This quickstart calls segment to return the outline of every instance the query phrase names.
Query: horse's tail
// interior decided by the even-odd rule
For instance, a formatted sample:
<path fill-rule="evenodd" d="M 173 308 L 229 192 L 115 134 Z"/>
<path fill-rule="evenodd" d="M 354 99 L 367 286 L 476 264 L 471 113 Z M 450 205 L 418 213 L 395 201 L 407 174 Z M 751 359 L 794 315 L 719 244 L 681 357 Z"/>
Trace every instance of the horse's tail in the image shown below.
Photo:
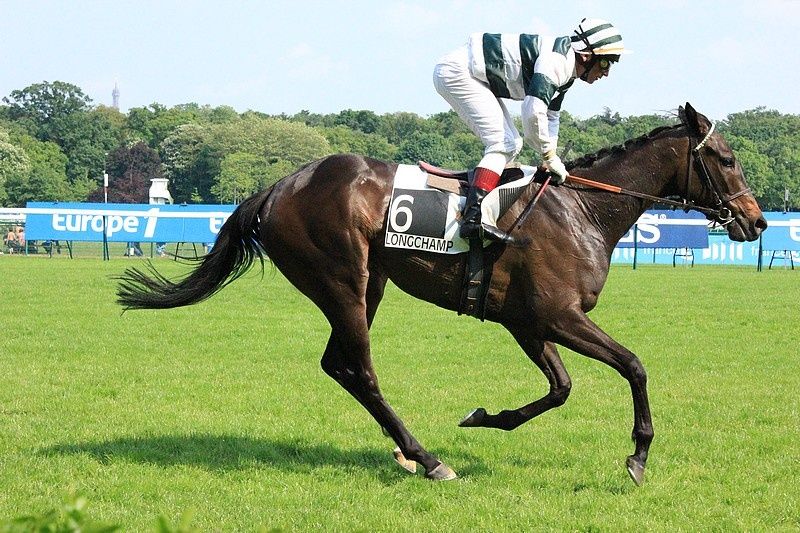
<path fill-rule="evenodd" d="M 185 306 L 201 302 L 244 274 L 258 258 L 264 264 L 264 251 L 258 239 L 257 232 L 260 211 L 272 191 L 272 187 L 249 198 L 241 203 L 221 227 L 212 251 L 203 257 L 197 267 L 186 276 L 174 282 L 161 275 L 152 265 L 148 265 L 149 273 L 136 268 L 129 268 L 118 278 L 120 282 L 117 291 L 117 302 L 126 309 L 161 309 Z"/>

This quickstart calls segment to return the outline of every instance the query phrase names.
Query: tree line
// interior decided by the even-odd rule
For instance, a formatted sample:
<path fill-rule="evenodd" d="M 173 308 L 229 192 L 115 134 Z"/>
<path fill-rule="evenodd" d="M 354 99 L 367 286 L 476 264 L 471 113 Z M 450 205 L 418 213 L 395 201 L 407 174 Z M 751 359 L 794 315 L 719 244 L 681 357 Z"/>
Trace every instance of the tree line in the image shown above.
<path fill-rule="evenodd" d="M 314 160 L 331 153 L 352 152 L 400 163 L 414 163 L 421 159 L 442 166 L 461 169 L 474 167 L 482 155 L 482 144 L 452 111 L 422 117 L 409 111 L 379 115 L 369 110 L 347 110 L 325 115 L 304 111 L 291 115 L 269 115 L 255 111 L 240 113 L 227 106 L 212 107 L 193 103 L 167 107 L 156 103 L 124 112 L 102 105 L 96 105 L 79 87 L 62 81 L 44 82 L 11 92 L 0 104 L 0 206 L 24 206 L 27 201 L 102 201 L 104 171 L 109 177 L 109 202 L 147 203 L 150 178 L 168 177 L 174 201 L 192 203 L 236 203 Z M 785 191 L 789 190 L 789 209 L 800 208 L 800 117 L 760 107 L 730 115 L 718 124 L 740 160 L 752 190 L 765 210 L 784 210 Z M 583 120 L 564 111 L 561 116 L 560 145 L 569 145 L 568 161 L 678 122 L 674 113 L 623 117 L 607 108 L 602 114 Z M 526 147 L 518 160 L 536 164 L 538 155 Z"/>

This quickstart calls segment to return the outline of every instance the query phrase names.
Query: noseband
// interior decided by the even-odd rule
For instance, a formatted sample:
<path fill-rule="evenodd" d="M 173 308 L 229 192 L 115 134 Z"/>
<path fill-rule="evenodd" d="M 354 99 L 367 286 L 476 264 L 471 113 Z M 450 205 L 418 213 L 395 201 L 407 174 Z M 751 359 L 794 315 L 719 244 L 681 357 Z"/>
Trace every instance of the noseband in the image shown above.
<path fill-rule="evenodd" d="M 747 187 L 735 193 L 723 193 L 712 177 L 700 152 L 707 143 L 716 128 L 713 122 L 710 129 L 701 141 L 695 147 L 691 148 L 687 163 L 687 169 L 685 193 L 686 197 L 680 199 L 683 201 L 685 210 L 693 209 L 713 217 L 713 221 L 722 226 L 730 224 L 734 219 L 731 210 L 725 205 L 733 200 L 745 194 L 751 193 L 751 189 Z M 702 182 L 711 190 L 714 196 L 715 206 L 711 208 L 694 205 L 689 198 L 691 171 L 692 164 Z"/>

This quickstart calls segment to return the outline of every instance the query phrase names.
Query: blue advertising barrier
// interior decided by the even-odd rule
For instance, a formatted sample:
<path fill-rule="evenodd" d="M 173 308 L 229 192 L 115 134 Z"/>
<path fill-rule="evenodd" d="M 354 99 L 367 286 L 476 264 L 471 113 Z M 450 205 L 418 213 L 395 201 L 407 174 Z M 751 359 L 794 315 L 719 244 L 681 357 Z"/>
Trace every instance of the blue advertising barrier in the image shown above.
<path fill-rule="evenodd" d="M 765 250 L 779 250 L 800 251 L 800 213 L 768 212 L 764 213 L 769 225 L 768 229 L 763 233 L 762 242 L 762 248 Z"/>
<path fill-rule="evenodd" d="M 637 222 L 619 242 L 616 248 L 704 248 L 708 246 L 708 221 L 701 213 L 663 210 L 650 210 L 642 214 Z"/>
<path fill-rule="evenodd" d="M 24 210 L 26 215 L 26 234 L 28 240 L 213 243 L 222 225 L 235 208 L 235 205 L 174 205 L 29 202 Z M 708 222 L 701 213 L 681 211 L 651 210 L 644 213 L 633 227 L 620 241 L 612 254 L 612 263 L 652 262 L 658 264 L 675 264 L 676 256 L 683 258 L 690 256 L 693 264 L 740 265 L 760 266 L 763 258 L 775 260 L 777 251 L 788 261 L 800 261 L 800 213 L 765 212 L 769 227 L 758 241 L 741 243 L 731 241 L 725 234 L 708 234 Z M 685 254 L 677 255 L 677 249 L 687 250 Z"/>
<path fill-rule="evenodd" d="M 724 234 L 709 234 L 707 246 L 700 248 L 685 247 L 655 248 L 637 251 L 633 248 L 615 248 L 612 257 L 612 263 L 631 264 L 637 259 L 640 264 L 644 263 L 663 264 L 675 264 L 677 258 L 679 265 L 691 260 L 694 264 L 721 265 L 748 265 L 757 266 L 759 255 L 759 240 L 741 243 L 732 241 Z"/>
<path fill-rule="evenodd" d="M 769 257 L 769 268 L 772 268 L 773 263 L 776 259 L 794 270 L 795 262 L 800 262 L 800 213 L 776 213 L 764 213 L 770 227 L 762 234 L 762 253 L 758 268 L 762 270 L 762 263 Z"/>
<path fill-rule="evenodd" d="M 677 249 L 686 249 L 687 253 L 678 256 L 682 263 L 688 256 L 696 264 L 733 265 L 750 265 L 759 267 L 763 259 L 776 259 L 774 252 L 786 252 L 781 258 L 791 262 L 800 260 L 800 213 L 765 212 L 764 216 L 769 226 L 760 239 L 752 242 L 734 242 L 725 234 L 708 234 L 707 227 L 708 222 L 700 213 L 666 212 L 669 216 L 661 217 L 659 211 L 648 211 L 641 216 L 634 228 L 622 239 L 612 254 L 612 263 L 634 264 L 638 262 L 661 264 L 675 264 Z M 698 234 L 694 233 L 699 230 L 706 234 L 706 243 L 702 244 Z M 662 238 L 668 227 L 676 228 L 669 231 L 669 238 Z M 645 252 L 639 248 L 648 248 Z"/>
<path fill-rule="evenodd" d="M 221 226 L 236 207 L 235 205 L 172 205 L 28 202 L 26 210 L 26 237 L 30 240 L 98 241 L 119 242 L 176 242 L 213 243 Z"/>

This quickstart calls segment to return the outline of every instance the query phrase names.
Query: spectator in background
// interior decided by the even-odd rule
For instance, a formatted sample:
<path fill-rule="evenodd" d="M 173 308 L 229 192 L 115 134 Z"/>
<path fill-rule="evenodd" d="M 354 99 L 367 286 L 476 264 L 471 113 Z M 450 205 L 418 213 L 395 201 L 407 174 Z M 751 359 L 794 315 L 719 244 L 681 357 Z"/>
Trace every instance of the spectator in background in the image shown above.
<path fill-rule="evenodd" d="M 16 230 L 16 243 L 21 253 L 26 252 L 26 240 L 25 236 L 24 227 L 18 226 Z"/>
<path fill-rule="evenodd" d="M 16 234 L 13 227 L 9 227 L 7 234 L 4 239 L 4 243 L 9 253 L 14 253 L 16 245 Z"/>
<path fill-rule="evenodd" d="M 128 242 L 126 247 L 126 251 L 124 256 L 131 257 L 141 257 L 144 255 L 139 242 Z"/>

